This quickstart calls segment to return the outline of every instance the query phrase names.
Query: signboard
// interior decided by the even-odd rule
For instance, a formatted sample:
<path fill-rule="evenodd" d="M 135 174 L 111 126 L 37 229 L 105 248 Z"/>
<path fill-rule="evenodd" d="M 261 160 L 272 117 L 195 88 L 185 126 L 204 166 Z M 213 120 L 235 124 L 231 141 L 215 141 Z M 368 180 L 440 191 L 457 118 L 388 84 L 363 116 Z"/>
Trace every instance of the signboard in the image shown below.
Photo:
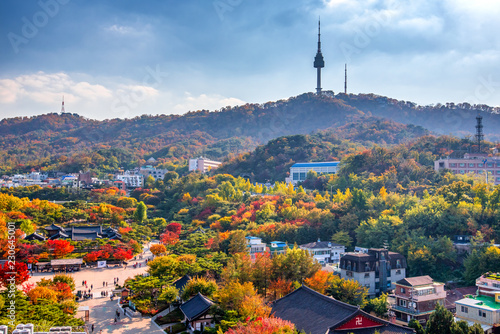
<path fill-rule="evenodd" d="M 129 306 L 132 310 L 136 311 L 136 309 L 135 304 L 131 301 L 129 299 Z"/>
<path fill-rule="evenodd" d="M 337 330 L 349 330 L 363 328 L 377 327 L 383 325 L 383 324 L 375 321 L 362 315 L 358 314 L 358 315 L 354 317 L 346 323 L 334 329 Z"/>
<path fill-rule="evenodd" d="M 105 268 L 106 266 L 106 261 L 98 261 L 97 264 L 97 268 Z"/>

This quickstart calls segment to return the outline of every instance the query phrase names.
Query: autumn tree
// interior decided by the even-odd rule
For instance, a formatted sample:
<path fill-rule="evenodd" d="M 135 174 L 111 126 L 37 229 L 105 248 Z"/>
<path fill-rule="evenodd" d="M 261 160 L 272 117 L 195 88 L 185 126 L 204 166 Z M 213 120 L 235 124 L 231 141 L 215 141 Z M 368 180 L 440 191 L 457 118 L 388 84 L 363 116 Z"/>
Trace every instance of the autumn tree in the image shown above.
<path fill-rule="evenodd" d="M 162 244 L 153 244 L 154 245 L 151 245 L 150 250 L 155 256 L 162 255 L 160 254 L 165 254 L 167 250 L 166 251 L 166 247 Z"/>
<path fill-rule="evenodd" d="M 163 287 L 161 292 L 158 298 L 159 301 L 162 301 L 168 304 L 170 304 L 174 302 L 177 298 L 179 294 L 179 291 L 173 286 L 169 285 L 164 287 Z"/>
<path fill-rule="evenodd" d="M 322 294 L 325 294 L 325 292 L 331 281 L 333 277 L 333 274 L 325 271 L 319 270 L 314 275 L 309 278 L 306 278 L 303 283 L 312 289 Z"/>
<path fill-rule="evenodd" d="M 60 283 L 64 283 L 68 285 L 71 289 L 72 290 L 74 290 L 76 286 L 75 283 L 74 279 L 72 276 L 61 274 L 57 275 L 55 275 L 52 279 L 53 283 L 55 284 Z"/>
<path fill-rule="evenodd" d="M 13 263 L 5 262 L 3 266 L 0 265 L 0 287 L 7 287 L 12 281 L 10 280 L 14 277 L 14 281 L 15 285 L 19 285 L 27 281 L 30 277 L 28 269 L 26 264 L 21 262 L 17 262 Z M 13 272 L 14 274 L 10 274 Z"/>
<path fill-rule="evenodd" d="M 57 302 L 57 292 L 52 289 L 48 287 L 42 286 L 38 286 L 28 292 L 28 296 L 32 302 L 32 303 L 37 304 L 38 304 L 39 299 L 44 299 L 49 300 L 53 302 Z"/>
<path fill-rule="evenodd" d="M 289 321 L 278 318 L 259 318 L 256 320 L 250 322 L 246 324 L 240 324 L 234 328 L 229 329 L 226 333 L 229 334 L 253 334 L 257 333 L 262 334 L 295 334 L 295 325 Z"/>
<path fill-rule="evenodd" d="M 161 234 L 160 239 L 161 242 L 166 245 L 174 245 L 178 243 L 179 241 L 179 235 L 170 231 L 164 232 L 166 233 Z"/>
<path fill-rule="evenodd" d="M 52 252 L 56 258 L 60 258 L 70 253 L 74 250 L 74 246 L 71 245 L 69 241 L 65 240 L 59 240 L 48 240 L 46 243 L 47 246 Z"/>
<path fill-rule="evenodd" d="M 200 277 L 194 278 L 187 282 L 182 293 L 182 299 L 186 301 L 187 300 L 199 293 L 210 298 L 211 298 L 213 294 L 217 291 L 217 285 L 215 281 L 210 279 L 207 279 Z"/>
<path fill-rule="evenodd" d="M 178 235 L 180 234 L 182 227 L 183 226 L 179 223 L 177 222 L 173 222 L 169 224 L 168 224 L 166 228 L 166 230 L 174 233 Z"/>
<path fill-rule="evenodd" d="M 363 307 L 366 303 L 366 299 L 368 294 L 368 289 L 360 285 L 357 281 L 353 280 L 349 280 L 343 279 L 338 276 L 334 275 L 330 281 L 330 283 L 326 290 L 326 294 L 330 295 L 336 299 L 347 303 L 352 305 L 359 306 Z"/>

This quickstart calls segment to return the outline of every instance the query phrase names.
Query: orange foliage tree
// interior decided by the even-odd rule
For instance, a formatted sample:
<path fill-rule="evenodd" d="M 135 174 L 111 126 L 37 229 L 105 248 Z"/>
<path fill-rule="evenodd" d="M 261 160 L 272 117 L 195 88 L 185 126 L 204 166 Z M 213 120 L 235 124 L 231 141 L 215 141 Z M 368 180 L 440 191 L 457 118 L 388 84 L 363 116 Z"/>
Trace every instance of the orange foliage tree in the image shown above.
<path fill-rule="evenodd" d="M 322 294 L 325 294 L 325 292 L 330 282 L 333 278 L 333 274 L 325 271 L 319 270 L 311 277 L 304 280 L 305 285 L 306 285 L 312 289 Z"/>
<path fill-rule="evenodd" d="M 154 244 L 150 247 L 150 251 L 156 256 L 166 253 L 166 247 L 162 244 Z"/>
<path fill-rule="evenodd" d="M 226 333 L 229 334 L 253 334 L 257 333 L 262 334 L 295 334 L 295 325 L 289 321 L 284 320 L 280 318 L 257 318 L 257 320 L 250 322 L 246 324 L 240 324 L 234 328 L 229 329 Z"/>

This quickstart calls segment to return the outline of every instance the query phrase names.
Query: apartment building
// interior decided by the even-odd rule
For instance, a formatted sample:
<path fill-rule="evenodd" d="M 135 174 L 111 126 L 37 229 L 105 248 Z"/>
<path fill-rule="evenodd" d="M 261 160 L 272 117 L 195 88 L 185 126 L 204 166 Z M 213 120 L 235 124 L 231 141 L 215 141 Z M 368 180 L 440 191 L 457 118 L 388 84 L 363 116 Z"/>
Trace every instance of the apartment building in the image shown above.
<path fill-rule="evenodd" d="M 210 170 L 218 168 L 222 163 L 222 162 L 210 160 L 203 157 L 200 157 L 196 159 L 189 159 L 189 171 L 193 171 L 198 170 L 204 173 L 209 172 Z"/>
<path fill-rule="evenodd" d="M 465 154 L 463 158 L 452 158 L 440 159 L 434 162 L 434 169 L 437 171 L 445 169 L 451 170 L 455 174 L 467 174 L 484 175 L 485 180 L 488 176 L 488 180 L 493 179 L 495 185 L 500 185 L 500 157 L 490 157 L 486 154 L 474 153 L 476 154 Z"/>
<path fill-rule="evenodd" d="M 386 249 L 371 248 L 363 252 L 354 252 L 346 253 L 340 257 L 340 264 L 341 278 L 355 280 L 361 285 L 368 289 L 368 293 L 370 297 L 378 296 L 382 293 L 395 288 L 395 282 L 396 282 L 406 277 L 406 271 L 407 265 L 405 257 L 399 253 L 391 252 Z"/>

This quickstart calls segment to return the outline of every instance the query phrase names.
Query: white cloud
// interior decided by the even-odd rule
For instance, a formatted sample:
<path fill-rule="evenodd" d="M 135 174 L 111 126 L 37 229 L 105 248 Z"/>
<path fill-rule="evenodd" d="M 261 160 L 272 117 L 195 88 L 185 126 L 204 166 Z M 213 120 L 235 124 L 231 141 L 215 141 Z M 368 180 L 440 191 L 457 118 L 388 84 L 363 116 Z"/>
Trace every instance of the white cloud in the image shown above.
<path fill-rule="evenodd" d="M 192 111 L 203 109 L 213 110 L 228 106 L 232 106 L 241 105 L 245 103 L 245 102 L 239 99 L 230 97 L 224 97 L 220 95 L 216 94 L 206 95 L 208 94 L 201 94 L 197 96 L 193 96 L 190 92 L 186 92 L 183 99 L 178 103 L 174 106 L 174 110 L 179 112 L 183 112 Z"/>

